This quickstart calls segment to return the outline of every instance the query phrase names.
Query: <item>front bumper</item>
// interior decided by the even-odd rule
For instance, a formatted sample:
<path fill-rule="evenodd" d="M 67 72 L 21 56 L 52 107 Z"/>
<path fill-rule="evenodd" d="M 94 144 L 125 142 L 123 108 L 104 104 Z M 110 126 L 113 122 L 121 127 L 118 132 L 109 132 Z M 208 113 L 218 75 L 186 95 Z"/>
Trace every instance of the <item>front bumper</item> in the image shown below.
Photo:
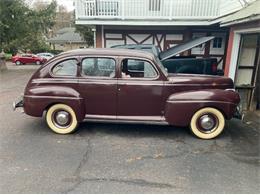
<path fill-rule="evenodd" d="M 21 99 L 16 102 L 15 100 L 13 103 L 13 109 L 15 112 L 16 108 L 23 107 L 24 106 L 24 102 L 23 98 L 19 98 Z"/>

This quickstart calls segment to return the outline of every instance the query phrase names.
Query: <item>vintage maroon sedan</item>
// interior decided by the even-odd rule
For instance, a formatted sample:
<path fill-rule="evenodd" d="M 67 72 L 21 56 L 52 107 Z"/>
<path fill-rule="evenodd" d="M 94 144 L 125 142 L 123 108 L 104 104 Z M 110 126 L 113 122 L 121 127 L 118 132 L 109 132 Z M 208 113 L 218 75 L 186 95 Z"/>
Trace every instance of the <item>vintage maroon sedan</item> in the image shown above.
<path fill-rule="evenodd" d="M 154 55 L 147 52 L 121 49 L 84 49 L 80 50 L 74 50 L 58 55 L 39 68 L 31 78 L 26 87 L 22 101 L 14 104 L 14 108 L 19 107 L 23 107 L 26 114 L 37 117 L 43 116 L 46 110 L 45 116 L 48 126 L 55 132 L 61 134 L 65 134 L 73 132 L 77 127 L 78 123 L 84 121 L 101 121 L 137 123 L 162 124 L 180 126 L 189 126 L 194 134 L 198 137 L 204 139 L 210 139 L 216 137 L 223 131 L 226 119 L 230 119 L 233 117 L 240 100 L 238 93 L 234 91 L 233 81 L 229 78 L 217 76 L 174 74 L 168 74 L 160 62 Z"/>
<path fill-rule="evenodd" d="M 19 55 L 16 55 L 12 57 L 12 62 L 16 64 L 16 65 L 29 64 L 35 64 L 39 65 L 45 63 L 47 60 L 44 58 L 37 56 L 33 54 L 23 54 Z"/>

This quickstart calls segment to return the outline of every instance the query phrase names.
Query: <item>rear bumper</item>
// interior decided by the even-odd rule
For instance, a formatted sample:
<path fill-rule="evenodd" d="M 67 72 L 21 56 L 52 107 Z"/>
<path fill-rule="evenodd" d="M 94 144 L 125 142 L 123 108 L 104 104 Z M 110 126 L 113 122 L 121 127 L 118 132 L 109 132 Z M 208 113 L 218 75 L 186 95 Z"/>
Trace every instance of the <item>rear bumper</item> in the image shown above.
<path fill-rule="evenodd" d="M 15 100 L 13 103 L 13 109 L 15 112 L 16 108 L 23 107 L 24 106 L 24 102 L 23 98 L 19 98 L 21 99 L 16 102 Z"/>

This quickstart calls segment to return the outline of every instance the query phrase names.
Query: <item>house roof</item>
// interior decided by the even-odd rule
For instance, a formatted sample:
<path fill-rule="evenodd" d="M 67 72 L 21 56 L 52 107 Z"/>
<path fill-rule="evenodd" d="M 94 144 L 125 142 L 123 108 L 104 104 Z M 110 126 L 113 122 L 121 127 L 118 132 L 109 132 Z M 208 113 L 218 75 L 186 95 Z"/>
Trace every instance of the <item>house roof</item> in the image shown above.
<path fill-rule="evenodd" d="M 257 0 L 253 2 L 246 7 L 225 18 L 222 20 L 221 25 L 222 26 L 228 26 L 241 23 L 257 20 L 260 20 L 260 0 Z"/>
<path fill-rule="evenodd" d="M 75 28 L 63 28 L 58 31 L 56 36 L 47 40 L 49 41 L 47 42 L 57 44 L 74 43 L 85 43 L 84 39 L 83 39 L 79 33 L 75 32 Z"/>

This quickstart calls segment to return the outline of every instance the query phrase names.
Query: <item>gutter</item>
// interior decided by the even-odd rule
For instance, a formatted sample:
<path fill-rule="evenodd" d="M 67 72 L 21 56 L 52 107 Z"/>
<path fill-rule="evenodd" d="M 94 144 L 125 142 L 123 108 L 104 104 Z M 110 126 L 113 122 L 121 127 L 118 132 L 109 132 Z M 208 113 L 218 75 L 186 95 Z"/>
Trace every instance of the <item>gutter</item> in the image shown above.
<path fill-rule="evenodd" d="M 247 22 L 256 21 L 254 20 L 259 20 L 260 18 L 260 14 L 255 14 L 248 16 L 248 17 L 235 20 L 223 23 L 220 24 L 220 27 L 222 27 L 234 25 L 243 23 Z"/>

